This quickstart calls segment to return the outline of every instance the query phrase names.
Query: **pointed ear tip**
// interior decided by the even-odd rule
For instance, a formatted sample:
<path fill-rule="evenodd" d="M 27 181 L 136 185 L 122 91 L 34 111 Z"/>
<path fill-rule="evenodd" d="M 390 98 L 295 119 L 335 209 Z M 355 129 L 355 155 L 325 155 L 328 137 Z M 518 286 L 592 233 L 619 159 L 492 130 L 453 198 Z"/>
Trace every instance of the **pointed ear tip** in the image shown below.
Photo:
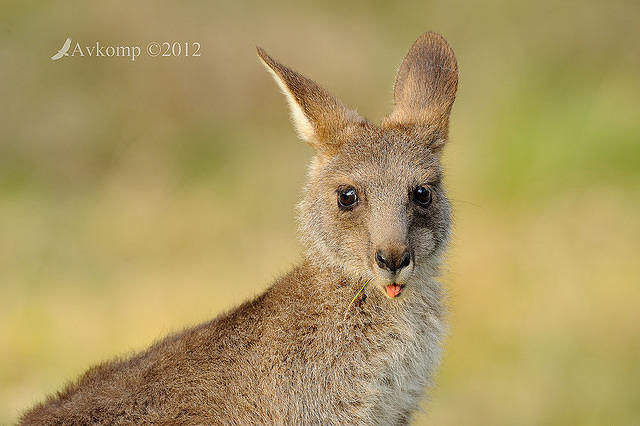
<path fill-rule="evenodd" d="M 272 59 L 262 47 L 258 46 L 256 46 L 256 51 L 258 56 L 263 62 L 267 64 L 273 61 Z"/>
<path fill-rule="evenodd" d="M 444 36 L 439 33 L 432 31 L 427 31 L 420 35 L 416 41 L 416 43 L 425 43 L 425 42 L 437 44 L 443 44 L 448 45 L 448 43 Z"/>
<path fill-rule="evenodd" d="M 439 33 L 431 31 L 427 31 L 418 38 L 410 50 L 420 50 L 425 49 L 428 51 L 438 51 L 442 53 L 448 62 L 457 70 L 457 61 L 453 49 L 444 37 Z"/>
<path fill-rule="evenodd" d="M 445 41 L 447 40 L 439 33 L 432 31 L 426 31 L 418 38 L 421 39 L 431 39 Z"/>
<path fill-rule="evenodd" d="M 440 46 L 445 48 L 453 53 L 453 51 L 450 45 L 443 35 L 439 33 L 431 31 L 428 31 L 424 33 L 416 40 L 415 45 L 423 45 L 427 44 L 431 45 Z"/>

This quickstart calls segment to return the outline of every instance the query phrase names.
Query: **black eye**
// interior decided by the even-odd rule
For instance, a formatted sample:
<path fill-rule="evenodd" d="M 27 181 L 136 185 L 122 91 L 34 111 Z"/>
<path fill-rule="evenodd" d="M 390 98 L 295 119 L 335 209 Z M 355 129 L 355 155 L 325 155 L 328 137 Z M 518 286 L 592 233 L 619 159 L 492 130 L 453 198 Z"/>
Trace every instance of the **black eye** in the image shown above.
<path fill-rule="evenodd" d="M 338 203 L 339 207 L 343 209 L 348 210 L 352 209 L 356 204 L 358 200 L 357 193 L 353 187 L 345 187 L 343 188 L 339 188 L 337 192 L 338 194 Z"/>
<path fill-rule="evenodd" d="M 422 186 L 418 186 L 414 191 L 413 197 L 416 202 L 420 205 L 426 207 L 431 203 L 432 199 L 432 194 L 429 188 Z"/>

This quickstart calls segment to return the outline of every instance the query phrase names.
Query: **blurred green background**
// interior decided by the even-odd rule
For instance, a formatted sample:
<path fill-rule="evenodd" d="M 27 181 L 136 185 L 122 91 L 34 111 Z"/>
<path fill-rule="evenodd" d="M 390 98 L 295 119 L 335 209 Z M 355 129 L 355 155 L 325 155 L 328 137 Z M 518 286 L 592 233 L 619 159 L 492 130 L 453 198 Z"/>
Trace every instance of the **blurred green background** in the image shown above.
<path fill-rule="evenodd" d="M 376 122 L 390 111 L 394 73 L 409 45 L 425 30 L 439 31 L 451 42 L 460 63 L 460 84 L 444 161 L 455 212 L 455 234 L 444 279 L 449 292 L 451 330 L 437 384 L 417 424 L 458 425 L 623 425 L 640 423 L 640 290 L 640 3 L 636 1 L 489 1 L 474 3 L 455 0 L 412 2 L 174 2 L 47 2 L 3 1 L 0 10 L 0 424 L 14 422 L 20 412 L 100 360 L 141 349 L 168 332 L 205 320 L 256 294 L 299 259 L 294 213 L 312 150 L 296 139 L 282 95 L 255 57 L 255 45 L 320 82 L 342 100 Z M 202 45 L 200 58 L 68 58 L 49 60 L 68 36 L 84 45 L 145 45 L 151 41 L 198 41 Z"/>

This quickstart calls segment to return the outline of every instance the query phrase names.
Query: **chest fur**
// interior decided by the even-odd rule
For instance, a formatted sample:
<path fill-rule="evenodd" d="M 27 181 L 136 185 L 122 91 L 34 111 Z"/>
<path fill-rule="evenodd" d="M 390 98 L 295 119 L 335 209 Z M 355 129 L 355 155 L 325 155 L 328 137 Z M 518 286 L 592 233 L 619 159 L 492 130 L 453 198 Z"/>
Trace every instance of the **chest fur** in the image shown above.
<path fill-rule="evenodd" d="M 303 349 L 287 357 L 287 365 L 283 369 L 296 369 L 292 373 L 275 378 L 278 393 L 287 395 L 288 406 L 281 411 L 288 421 L 295 419 L 304 423 L 312 423 L 319 418 L 328 423 L 389 424 L 406 423 L 419 404 L 439 363 L 444 327 L 440 303 L 427 303 L 427 299 L 418 299 L 400 309 L 390 312 L 378 309 L 370 312 L 362 312 L 349 324 L 338 326 L 331 324 L 332 330 L 317 334 L 325 337 L 306 341 Z"/>

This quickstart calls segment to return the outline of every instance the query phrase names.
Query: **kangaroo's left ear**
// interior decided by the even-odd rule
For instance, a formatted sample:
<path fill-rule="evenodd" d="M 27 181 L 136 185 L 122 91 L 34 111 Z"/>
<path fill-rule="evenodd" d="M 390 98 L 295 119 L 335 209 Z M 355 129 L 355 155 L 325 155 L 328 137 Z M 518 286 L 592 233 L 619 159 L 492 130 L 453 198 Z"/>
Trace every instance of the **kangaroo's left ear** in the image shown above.
<path fill-rule="evenodd" d="M 293 121 L 297 131 L 301 138 L 309 143 L 321 153 L 331 155 L 335 153 L 339 147 L 348 137 L 349 130 L 367 125 L 367 121 L 356 112 L 347 108 L 318 84 L 302 75 L 279 63 L 269 56 L 263 49 L 258 47 L 257 52 L 264 65 L 274 78 L 287 98 L 290 108 Z"/>
<path fill-rule="evenodd" d="M 391 114 L 382 122 L 382 127 L 401 127 L 417 137 L 429 138 L 430 148 L 437 153 L 444 145 L 447 137 L 450 112 L 455 99 L 458 81 L 458 69 L 456 59 L 453 51 L 441 35 L 431 32 L 427 32 L 420 36 L 412 46 L 406 55 L 398 71 L 394 87 L 394 108 Z"/>

